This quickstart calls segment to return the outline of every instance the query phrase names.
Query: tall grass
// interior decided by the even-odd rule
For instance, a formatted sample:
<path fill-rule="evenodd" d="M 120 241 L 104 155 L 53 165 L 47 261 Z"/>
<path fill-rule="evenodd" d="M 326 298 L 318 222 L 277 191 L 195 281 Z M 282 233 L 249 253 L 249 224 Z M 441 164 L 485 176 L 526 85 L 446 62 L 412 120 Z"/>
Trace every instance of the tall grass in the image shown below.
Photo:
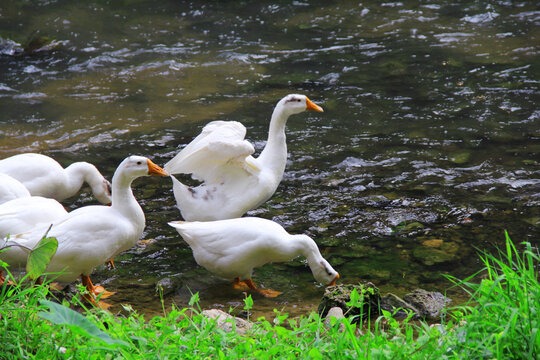
<path fill-rule="evenodd" d="M 506 249 L 494 255 L 485 252 L 480 257 L 485 266 L 482 272 L 484 279 L 478 284 L 470 281 L 472 277 L 460 282 L 452 279 L 470 294 L 472 305 L 460 308 L 463 314 L 457 313 L 456 317 L 464 324 L 455 330 L 455 335 L 448 339 L 447 344 L 451 352 L 467 358 L 530 359 L 538 359 L 540 355 L 540 288 L 538 279 L 540 268 L 540 258 L 538 249 L 534 250 L 530 243 L 523 243 L 524 249 L 521 255 L 506 233 Z"/>
<path fill-rule="evenodd" d="M 80 304 L 78 296 L 74 297 L 73 303 L 60 305 L 43 299 L 52 296 L 47 289 L 47 284 L 34 287 L 24 285 L 4 286 L 0 289 L 0 359 L 7 359 L 121 359 L 198 359 L 202 358 L 285 359 L 534 359 L 539 357 L 540 344 L 538 307 L 540 303 L 540 288 L 538 277 L 539 253 L 526 243 L 521 254 L 507 237 L 506 250 L 496 255 L 484 253 L 480 256 L 485 266 L 481 283 L 473 283 L 473 276 L 462 281 L 452 278 L 456 285 L 463 287 L 471 296 L 471 303 L 448 310 L 447 321 L 439 326 L 411 322 L 410 318 L 399 322 L 386 312 L 367 327 L 350 319 L 331 319 L 331 325 L 327 327 L 317 313 L 293 319 L 276 310 L 274 320 L 252 319 L 253 327 L 245 334 L 224 331 L 214 320 L 205 317 L 198 306 L 196 293 L 187 308 L 172 307 L 164 310 L 163 316 L 145 319 L 128 305 L 124 306 L 127 316 L 115 316 L 106 311 L 93 308 L 78 313 L 68 307 Z M 247 298 L 245 304 L 247 309 L 253 306 L 252 298 Z"/>

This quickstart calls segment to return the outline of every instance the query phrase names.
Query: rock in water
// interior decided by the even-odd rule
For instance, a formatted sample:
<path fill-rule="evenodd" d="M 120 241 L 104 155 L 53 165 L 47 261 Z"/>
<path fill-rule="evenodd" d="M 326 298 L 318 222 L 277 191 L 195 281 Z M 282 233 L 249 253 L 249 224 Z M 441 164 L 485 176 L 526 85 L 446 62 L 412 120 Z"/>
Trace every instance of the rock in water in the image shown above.
<path fill-rule="evenodd" d="M 381 298 L 380 308 L 390 312 L 394 318 L 402 320 L 406 318 L 409 312 L 413 312 L 415 315 L 411 318 L 416 319 L 420 317 L 421 313 L 416 307 L 397 296 L 391 293 L 389 293 Z"/>
<path fill-rule="evenodd" d="M 415 289 L 414 291 L 404 296 L 403 300 L 409 303 L 418 309 L 420 316 L 427 319 L 432 321 L 439 320 L 441 315 L 441 311 L 452 301 L 442 294 L 438 292 L 429 292 L 425 290 L 421 289 Z"/>
<path fill-rule="evenodd" d="M 175 292 L 178 289 L 182 286 L 182 282 L 176 278 L 173 278 L 167 277 L 160 280 L 156 283 L 155 288 L 156 293 L 161 293 L 163 297 L 164 296 L 168 295 Z"/>

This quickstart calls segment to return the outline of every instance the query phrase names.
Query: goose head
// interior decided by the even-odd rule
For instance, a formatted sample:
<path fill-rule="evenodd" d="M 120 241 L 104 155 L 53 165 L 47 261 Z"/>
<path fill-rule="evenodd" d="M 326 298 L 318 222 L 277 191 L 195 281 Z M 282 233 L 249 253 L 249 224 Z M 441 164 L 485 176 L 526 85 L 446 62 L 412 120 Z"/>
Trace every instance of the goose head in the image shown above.
<path fill-rule="evenodd" d="M 306 235 L 301 234 L 299 235 L 292 235 L 291 238 L 292 242 L 298 244 L 300 249 L 300 253 L 306 257 L 309 266 L 315 279 L 320 283 L 326 286 L 331 286 L 335 285 L 336 280 L 339 279 L 339 274 L 322 256 L 317 245 L 313 239 Z"/>
<path fill-rule="evenodd" d="M 118 167 L 113 178 L 114 183 L 114 178 L 119 174 L 121 178 L 132 180 L 139 177 L 144 176 L 152 175 L 165 176 L 170 176 L 167 172 L 147 158 L 142 156 L 132 155 L 123 160 L 121 164 Z"/>
<path fill-rule="evenodd" d="M 92 189 L 92 191 L 97 200 L 103 204 L 109 204 L 111 203 L 112 195 L 112 187 L 111 183 L 107 180 L 103 179 L 100 184 L 96 187 Z"/>
<path fill-rule="evenodd" d="M 339 280 L 339 275 L 337 271 L 333 269 L 333 268 L 325 259 L 321 258 L 317 263 L 312 265 L 311 268 L 314 277 L 317 281 L 326 286 L 334 286 L 338 278 Z"/>
<path fill-rule="evenodd" d="M 280 100 L 277 105 L 275 109 L 281 109 L 285 114 L 290 115 L 297 114 L 309 110 L 323 112 L 322 108 L 311 101 L 307 96 L 299 94 L 289 94 Z"/>

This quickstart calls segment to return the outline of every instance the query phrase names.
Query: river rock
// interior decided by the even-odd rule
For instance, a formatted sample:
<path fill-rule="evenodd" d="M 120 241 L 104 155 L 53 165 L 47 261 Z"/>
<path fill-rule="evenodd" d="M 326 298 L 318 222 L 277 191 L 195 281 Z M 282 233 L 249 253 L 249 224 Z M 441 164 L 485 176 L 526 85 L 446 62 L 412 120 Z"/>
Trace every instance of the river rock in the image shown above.
<path fill-rule="evenodd" d="M 453 261 L 457 258 L 457 255 L 459 251 L 459 245 L 455 242 L 448 242 L 440 241 L 440 239 L 435 239 L 424 241 L 424 245 L 416 247 L 413 251 L 413 255 L 416 259 L 429 266 Z"/>
<path fill-rule="evenodd" d="M 470 152 L 466 151 L 458 151 L 460 152 L 456 152 L 452 153 L 449 157 L 449 160 L 453 163 L 457 165 L 462 165 L 466 163 L 470 160 L 471 154 Z"/>
<path fill-rule="evenodd" d="M 327 327 L 331 327 L 332 326 L 331 319 L 334 318 L 338 320 L 342 318 L 344 318 L 343 310 L 339 307 L 332 307 L 328 312 L 324 321 L 324 323 Z M 340 331 L 344 331 L 345 330 L 345 326 L 342 322 L 340 325 Z"/>
<path fill-rule="evenodd" d="M 440 319 L 441 311 L 452 301 L 442 294 L 438 292 L 429 292 L 425 290 L 421 289 L 415 289 L 414 291 L 404 296 L 403 299 L 406 302 L 411 304 L 417 309 L 420 316 L 429 320 L 435 321 Z"/>
<path fill-rule="evenodd" d="M 347 317 L 360 316 L 366 318 L 371 314 L 379 314 L 379 308 L 380 296 L 379 289 L 369 282 L 368 283 L 355 285 L 353 284 L 343 284 L 332 286 L 326 288 L 321 302 L 318 307 L 318 312 L 322 318 L 326 316 L 331 308 L 335 307 L 339 307 Z M 363 305 L 360 307 L 352 307 L 346 304 L 351 301 L 350 295 L 355 288 L 357 292 L 361 297 L 360 302 Z"/>
<path fill-rule="evenodd" d="M 210 319 L 214 319 L 218 327 L 227 332 L 235 331 L 240 334 L 245 334 L 254 325 L 250 322 L 245 320 L 231 315 L 221 310 L 217 309 L 211 309 L 209 310 L 203 310 L 202 314 Z"/>
<path fill-rule="evenodd" d="M 396 295 L 391 293 L 389 293 L 381 298 L 380 308 L 388 311 L 393 314 L 394 318 L 401 319 L 405 319 L 408 315 L 409 312 L 413 312 L 416 315 L 413 315 L 413 319 L 417 319 L 421 316 L 421 312 L 416 307 L 402 299 Z"/>
<path fill-rule="evenodd" d="M 166 278 L 161 279 L 156 283 L 155 287 L 156 293 L 157 293 L 161 292 L 163 296 L 165 296 L 174 292 L 182 286 L 182 282 L 175 278 L 166 277 Z"/>

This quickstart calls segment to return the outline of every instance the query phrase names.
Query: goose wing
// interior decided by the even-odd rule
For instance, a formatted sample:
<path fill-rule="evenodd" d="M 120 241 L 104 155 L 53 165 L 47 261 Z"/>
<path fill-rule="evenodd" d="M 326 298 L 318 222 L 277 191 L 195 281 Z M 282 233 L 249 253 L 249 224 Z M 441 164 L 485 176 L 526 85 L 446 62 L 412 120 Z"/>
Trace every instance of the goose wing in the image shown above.
<path fill-rule="evenodd" d="M 55 200 L 36 196 L 37 197 L 27 197 L 14 199 L 0 205 L 0 236 L 5 236 L 8 234 L 16 234 L 27 231 L 38 225 L 45 223 L 50 224 L 68 215 L 68 213 L 62 205 Z"/>
<path fill-rule="evenodd" d="M 247 130 L 241 123 L 233 121 L 215 121 L 206 125 L 198 136 L 165 165 L 164 169 L 171 174 L 176 174 L 180 173 L 191 174 L 194 179 L 210 184 L 229 182 L 240 172 L 251 173 L 256 170 L 252 164 L 254 149 L 251 143 L 244 139 Z"/>

